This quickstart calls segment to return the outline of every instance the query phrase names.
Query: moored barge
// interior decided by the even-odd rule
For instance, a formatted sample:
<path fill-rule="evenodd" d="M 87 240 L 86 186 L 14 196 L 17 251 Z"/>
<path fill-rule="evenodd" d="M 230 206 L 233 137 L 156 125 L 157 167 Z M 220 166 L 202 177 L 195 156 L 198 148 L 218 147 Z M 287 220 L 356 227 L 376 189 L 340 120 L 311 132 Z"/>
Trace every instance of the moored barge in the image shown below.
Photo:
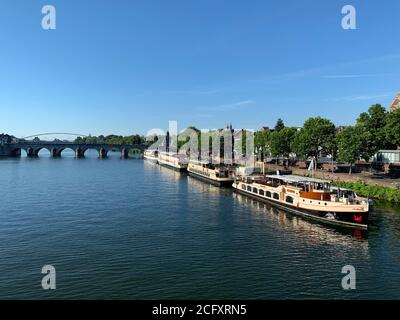
<path fill-rule="evenodd" d="M 172 169 L 176 171 L 183 172 L 187 171 L 188 164 L 187 163 L 187 158 L 185 155 L 173 153 L 165 152 L 160 152 L 158 158 L 158 163 L 162 166 Z"/>
<path fill-rule="evenodd" d="M 268 203 L 297 215 L 312 219 L 321 222 L 331 224 L 363 229 L 368 229 L 368 224 L 369 204 L 368 199 L 353 199 L 342 196 L 336 192 L 332 192 L 331 186 L 329 181 L 293 175 L 268 175 L 266 176 L 244 176 L 236 179 L 233 185 L 235 191 L 260 201 Z"/>
<path fill-rule="evenodd" d="M 148 149 L 144 151 L 144 155 L 143 157 L 148 160 L 155 163 L 158 163 L 158 150 Z"/>
<path fill-rule="evenodd" d="M 190 160 L 188 167 L 188 171 L 189 175 L 202 181 L 210 183 L 216 186 L 222 187 L 223 186 L 227 187 L 231 187 L 234 180 L 234 167 L 229 165 L 221 164 L 214 164 L 207 162 L 196 161 Z"/>

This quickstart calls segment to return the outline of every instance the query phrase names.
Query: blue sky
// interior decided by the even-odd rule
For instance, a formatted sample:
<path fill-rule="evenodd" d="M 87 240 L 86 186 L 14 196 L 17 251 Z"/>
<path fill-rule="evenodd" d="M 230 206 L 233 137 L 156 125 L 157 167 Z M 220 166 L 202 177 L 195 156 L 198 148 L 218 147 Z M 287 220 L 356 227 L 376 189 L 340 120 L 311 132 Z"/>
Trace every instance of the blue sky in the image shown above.
<path fill-rule="evenodd" d="M 73 132 L 87 134 L 118 134 L 145 133 L 152 128 L 167 128 L 169 120 L 177 120 L 180 129 L 192 124 L 200 128 L 218 128 L 231 121 L 235 127 L 256 129 L 262 126 L 272 126 L 280 116 L 288 125 L 300 126 L 306 118 L 318 115 L 329 118 L 339 125 L 350 124 L 373 103 L 380 103 L 387 107 L 400 89 L 400 48 L 398 15 L 400 11 L 400 2 L 387 0 L 342 1 L 330 0 L 231 1 L 211 0 L 171 1 L 51 0 L 42 1 L 2 0 L 0 14 L 0 130 L 20 137 L 42 132 Z M 57 12 L 57 30 L 45 31 L 41 28 L 41 7 L 46 4 L 55 5 Z M 357 12 L 357 30 L 343 30 L 341 26 L 341 7 L 346 4 L 355 5 Z"/>

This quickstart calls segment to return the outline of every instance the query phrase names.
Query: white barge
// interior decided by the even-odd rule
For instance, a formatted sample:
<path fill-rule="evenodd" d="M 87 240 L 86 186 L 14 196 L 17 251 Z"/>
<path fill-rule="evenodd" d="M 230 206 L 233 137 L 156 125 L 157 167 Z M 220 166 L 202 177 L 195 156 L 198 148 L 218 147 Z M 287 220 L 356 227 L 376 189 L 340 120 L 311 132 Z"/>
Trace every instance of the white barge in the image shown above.
<path fill-rule="evenodd" d="M 172 153 L 166 152 L 160 152 L 158 158 L 158 163 L 162 166 L 181 172 L 183 172 L 187 171 L 188 164 L 187 163 L 188 161 L 186 156 L 181 154 Z"/>
<path fill-rule="evenodd" d="M 148 149 L 144 151 L 144 159 L 146 159 L 152 162 L 157 163 L 158 163 L 158 150 L 152 150 Z"/>
<path fill-rule="evenodd" d="M 224 186 L 231 187 L 234 180 L 234 169 L 232 166 L 221 164 L 214 164 L 207 162 L 194 161 L 190 160 L 188 167 L 188 171 L 189 175 L 201 180 L 212 184 L 216 186 Z"/>
<path fill-rule="evenodd" d="M 367 229 L 368 225 L 369 203 L 368 198 L 360 198 L 354 199 L 342 196 L 336 192 L 333 192 L 329 181 L 293 175 L 269 175 L 265 176 L 244 176 L 234 181 L 233 187 L 237 192 L 258 200 L 264 202 L 268 203 L 295 214 L 325 223 L 363 229 Z"/>

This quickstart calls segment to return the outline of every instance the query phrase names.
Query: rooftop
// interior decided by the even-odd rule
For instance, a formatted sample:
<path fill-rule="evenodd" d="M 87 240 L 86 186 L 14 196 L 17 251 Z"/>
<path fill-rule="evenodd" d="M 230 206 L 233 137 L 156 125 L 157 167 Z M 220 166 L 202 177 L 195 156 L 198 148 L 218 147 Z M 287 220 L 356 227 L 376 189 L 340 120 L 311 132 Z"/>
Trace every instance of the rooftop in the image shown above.
<path fill-rule="evenodd" d="M 379 150 L 378 153 L 400 153 L 400 150 L 398 149 L 394 150 Z"/>
<path fill-rule="evenodd" d="M 308 177 L 293 175 L 267 175 L 268 178 L 278 179 L 286 182 L 299 183 L 309 182 L 322 183 L 330 183 L 330 181 L 328 180 L 324 180 Z"/>
<path fill-rule="evenodd" d="M 392 112 L 400 108 L 400 93 L 398 93 L 391 105 L 390 107 L 390 111 Z"/>

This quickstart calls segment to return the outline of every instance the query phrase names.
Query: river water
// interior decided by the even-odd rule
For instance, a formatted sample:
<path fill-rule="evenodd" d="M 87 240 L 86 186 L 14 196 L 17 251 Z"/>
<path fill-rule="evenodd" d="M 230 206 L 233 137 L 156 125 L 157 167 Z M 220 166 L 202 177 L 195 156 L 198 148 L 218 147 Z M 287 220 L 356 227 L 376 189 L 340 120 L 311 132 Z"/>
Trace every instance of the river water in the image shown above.
<path fill-rule="evenodd" d="M 111 154 L 108 159 L 97 159 L 97 154 L 88 152 L 85 159 L 75 159 L 66 151 L 61 159 L 51 159 L 45 154 L 36 159 L 0 159 L 0 299 L 33 299 L 52 298 L 83 299 L 88 298 L 111 299 L 339 299 L 400 299 L 400 207 L 378 204 L 371 215 L 371 229 L 367 232 L 345 231 L 309 222 L 236 194 L 232 190 L 218 188 L 143 160 L 120 160 L 117 154 Z M 56 268 L 56 290 L 43 290 L 41 268 L 48 263 Z M 346 265 L 353 265 L 356 270 L 356 290 L 344 290 L 341 285 L 342 269 Z"/>

